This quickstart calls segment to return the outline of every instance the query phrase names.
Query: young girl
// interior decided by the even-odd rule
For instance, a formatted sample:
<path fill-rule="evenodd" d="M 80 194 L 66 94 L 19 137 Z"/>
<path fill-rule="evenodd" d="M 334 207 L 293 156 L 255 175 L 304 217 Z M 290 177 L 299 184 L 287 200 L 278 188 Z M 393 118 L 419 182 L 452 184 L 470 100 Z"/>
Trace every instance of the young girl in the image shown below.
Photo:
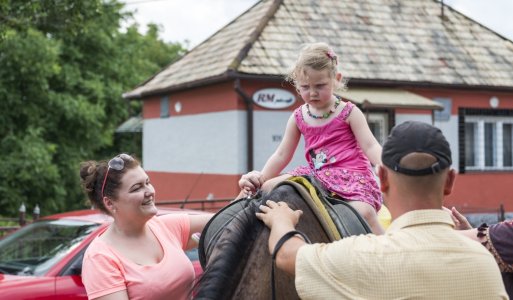
<path fill-rule="evenodd" d="M 381 147 L 371 132 L 363 113 L 350 102 L 344 102 L 333 93 L 341 84 L 342 75 L 337 70 L 337 57 L 331 48 L 325 43 L 313 43 L 303 48 L 293 69 L 288 76 L 288 80 L 295 86 L 305 103 L 294 111 L 288 121 L 283 139 L 277 149 L 267 161 L 262 171 L 253 171 L 243 175 L 239 181 L 242 195 L 249 195 L 260 188 L 269 192 L 277 183 L 293 176 L 313 175 L 330 191 L 349 203 L 366 219 L 374 233 L 380 234 L 384 231 L 378 221 L 377 213 L 382 203 L 381 193 L 373 173 L 371 163 L 375 166 L 381 164 Z M 301 134 L 305 137 L 305 155 L 309 166 L 301 166 L 286 174 L 278 176 L 291 159 L 297 147 Z"/>

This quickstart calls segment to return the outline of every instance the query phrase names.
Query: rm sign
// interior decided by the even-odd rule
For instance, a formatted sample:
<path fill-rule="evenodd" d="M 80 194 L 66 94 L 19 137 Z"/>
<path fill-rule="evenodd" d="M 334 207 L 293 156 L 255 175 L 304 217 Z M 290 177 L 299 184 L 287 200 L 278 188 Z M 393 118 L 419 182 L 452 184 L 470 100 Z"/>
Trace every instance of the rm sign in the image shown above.
<path fill-rule="evenodd" d="M 271 109 L 280 109 L 288 107 L 294 104 L 295 100 L 295 96 L 288 91 L 283 89 L 270 88 L 266 89 L 259 90 L 254 93 L 252 98 L 254 103 L 260 106 Z"/>

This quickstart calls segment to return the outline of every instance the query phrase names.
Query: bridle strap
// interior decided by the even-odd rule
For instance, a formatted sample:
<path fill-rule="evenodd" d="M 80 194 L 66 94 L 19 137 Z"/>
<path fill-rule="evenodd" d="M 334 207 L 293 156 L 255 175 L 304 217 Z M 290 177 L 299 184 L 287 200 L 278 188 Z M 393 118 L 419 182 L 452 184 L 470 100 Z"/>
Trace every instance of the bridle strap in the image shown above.
<path fill-rule="evenodd" d="M 296 235 L 300 235 L 308 244 L 311 244 L 311 242 L 307 236 L 303 233 L 299 231 L 295 230 L 294 231 L 290 231 L 285 234 L 280 238 L 275 246 L 275 247 L 272 254 L 272 265 L 271 280 L 271 284 L 272 300 L 276 300 L 275 283 L 275 262 L 276 256 L 278 252 L 284 243 L 292 237 Z"/>

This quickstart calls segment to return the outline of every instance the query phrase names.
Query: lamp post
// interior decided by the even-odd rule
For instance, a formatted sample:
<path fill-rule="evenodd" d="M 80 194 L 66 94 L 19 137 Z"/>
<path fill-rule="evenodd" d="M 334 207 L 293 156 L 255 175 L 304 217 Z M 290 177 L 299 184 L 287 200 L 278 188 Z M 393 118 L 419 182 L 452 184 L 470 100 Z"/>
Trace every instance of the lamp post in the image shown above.
<path fill-rule="evenodd" d="M 22 203 L 19 209 L 19 224 L 20 226 L 24 226 L 26 223 L 25 214 L 26 216 L 26 208 L 24 204 L 25 203 Z"/>
<path fill-rule="evenodd" d="M 37 221 L 39 219 L 40 215 L 40 209 L 37 203 L 35 207 L 34 206 L 33 215 L 33 221 Z"/>

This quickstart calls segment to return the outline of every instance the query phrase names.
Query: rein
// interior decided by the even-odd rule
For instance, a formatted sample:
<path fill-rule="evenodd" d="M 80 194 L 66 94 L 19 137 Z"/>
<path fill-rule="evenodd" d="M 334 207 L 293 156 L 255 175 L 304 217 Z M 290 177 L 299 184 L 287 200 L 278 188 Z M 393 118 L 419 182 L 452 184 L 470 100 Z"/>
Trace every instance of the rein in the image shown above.
<path fill-rule="evenodd" d="M 309 238 L 303 233 L 299 231 L 295 230 L 294 231 L 290 231 L 283 235 L 280 239 L 275 246 L 275 247 L 272 254 L 272 259 L 271 280 L 271 286 L 272 300 L 276 300 L 275 281 L 275 267 L 276 261 L 275 263 L 276 257 L 278 252 L 285 242 L 295 235 L 300 235 L 308 244 L 312 244 Z"/>

